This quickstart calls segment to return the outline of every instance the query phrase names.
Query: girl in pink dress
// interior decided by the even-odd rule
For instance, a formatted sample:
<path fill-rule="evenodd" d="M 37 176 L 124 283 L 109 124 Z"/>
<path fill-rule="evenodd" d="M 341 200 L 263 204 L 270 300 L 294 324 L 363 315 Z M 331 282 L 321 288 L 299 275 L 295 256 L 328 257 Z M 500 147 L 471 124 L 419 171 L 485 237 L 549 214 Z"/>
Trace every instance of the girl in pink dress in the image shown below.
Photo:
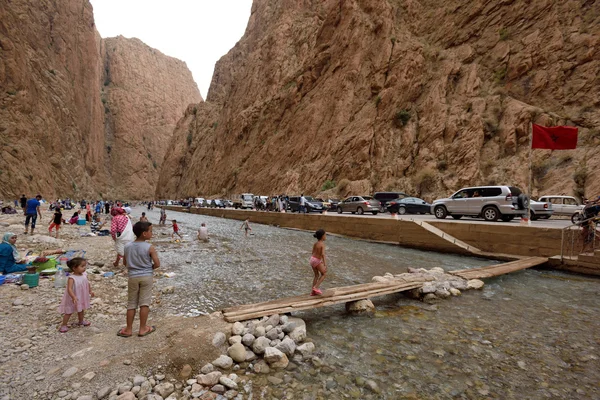
<path fill-rule="evenodd" d="M 84 320 L 84 311 L 90 307 L 90 297 L 94 296 L 87 278 L 86 269 L 87 261 L 83 258 L 77 257 L 68 261 L 67 265 L 73 272 L 68 278 L 66 289 L 59 307 L 59 311 L 63 316 L 62 324 L 59 330 L 60 333 L 66 333 L 69 329 L 67 325 L 72 313 L 77 312 L 78 316 L 78 326 L 90 326 L 90 322 Z"/>

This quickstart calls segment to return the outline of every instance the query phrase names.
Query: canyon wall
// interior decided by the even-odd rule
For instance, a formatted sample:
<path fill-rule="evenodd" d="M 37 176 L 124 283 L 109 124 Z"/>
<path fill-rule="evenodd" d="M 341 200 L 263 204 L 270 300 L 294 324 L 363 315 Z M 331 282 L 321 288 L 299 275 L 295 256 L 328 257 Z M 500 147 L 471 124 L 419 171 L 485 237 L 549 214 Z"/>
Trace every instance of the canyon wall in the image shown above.
<path fill-rule="evenodd" d="M 128 39 L 120 36 L 103 40 L 105 74 L 103 84 L 102 100 L 105 104 L 107 168 L 109 174 L 114 195 L 131 199 L 149 199 L 153 197 L 163 159 L 176 124 L 189 104 L 201 102 L 202 98 L 189 70 L 184 62 L 167 56 L 136 39 Z"/>
<path fill-rule="evenodd" d="M 14 197 L 24 193 L 30 196 L 40 193 L 52 197 L 58 194 L 70 194 L 91 195 L 107 185 L 107 176 L 104 167 L 104 113 L 99 93 L 103 69 L 100 55 L 101 39 L 95 30 L 92 7 L 87 1 L 75 0 L 30 2 L 25 0 L 0 1 L 0 197 Z"/>
<path fill-rule="evenodd" d="M 86 0 L 38 1 L 12 0 L 0 2 L 0 153 L 0 198 L 15 198 L 24 192 L 29 196 L 40 193 L 48 199 L 67 196 L 78 198 L 115 198 L 138 199 L 152 197 L 166 147 L 175 125 L 189 103 L 202 102 L 197 86 L 184 63 L 152 49 L 136 39 L 115 38 L 102 39 L 95 28 L 92 5 Z"/>
<path fill-rule="evenodd" d="M 512 184 L 527 189 L 529 150 L 529 124 L 579 126 L 578 150 L 568 151 L 534 150 L 533 155 L 534 196 L 544 193 L 591 195 L 600 194 L 600 158 L 596 154 L 600 144 L 600 3 L 589 0 L 550 1 L 418 0 L 255 0 L 246 31 L 234 48 L 217 63 L 206 102 L 189 107 L 176 128 L 162 168 L 156 192 L 159 199 L 199 195 L 225 195 L 248 191 L 261 194 L 319 192 L 326 181 L 337 181 L 336 193 L 400 190 L 431 199 L 470 184 Z"/>

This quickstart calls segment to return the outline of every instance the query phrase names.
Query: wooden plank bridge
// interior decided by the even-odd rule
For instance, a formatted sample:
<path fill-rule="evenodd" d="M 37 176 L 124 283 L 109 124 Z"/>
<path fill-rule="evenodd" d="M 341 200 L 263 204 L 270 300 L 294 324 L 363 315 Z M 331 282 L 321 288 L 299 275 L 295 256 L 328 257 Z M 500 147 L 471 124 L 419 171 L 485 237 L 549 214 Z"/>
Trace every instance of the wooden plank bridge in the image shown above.
<path fill-rule="evenodd" d="M 274 300 L 265 302 L 231 307 L 223 310 L 225 320 L 229 322 L 243 321 L 277 313 L 286 313 L 343 303 L 406 291 L 422 287 L 427 280 L 420 277 L 413 277 L 408 276 L 404 278 L 387 282 L 368 283 L 336 288 L 327 289 L 319 296 L 302 295 Z M 549 259 L 540 257 L 529 257 L 506 263 L 486 267 L 453 271 L 448 273 L 467 279 L 484 279 L 544 264 Z"/>

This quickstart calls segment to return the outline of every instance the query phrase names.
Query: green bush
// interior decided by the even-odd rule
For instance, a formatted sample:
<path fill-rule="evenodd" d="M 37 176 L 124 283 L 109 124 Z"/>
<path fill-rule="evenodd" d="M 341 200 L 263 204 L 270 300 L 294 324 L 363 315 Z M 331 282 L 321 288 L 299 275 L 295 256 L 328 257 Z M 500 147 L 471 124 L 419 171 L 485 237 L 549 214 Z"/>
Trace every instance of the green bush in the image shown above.
<path fill-rule="evenodd" d="M 377 108 L 380 103 L 382 99 L 381 100 L 381 96 L 377 96 L 375 100 L 375 105 Z"/>
<path fill-rule="evenodd" d="M 504 28 L 500 29 L 499 34 L 500 40 L 505 41 L 509 39 L 509 33 L 507 28 L 506 27 L 502 27 Z"/>
<path fill-rule="evenodd" d="M 188 133 L 187 137 L 186 141 L 187 139 L 187 145 L 190 146 L 192 142 L 193 137 L 191 132 L 189 133 Z"/>
<path fill-rule="evenodd" d="M 410 111 L 406 109 L 402 109 L 396 113 L 394 117 L 394 121 L 397 126 L 405 126 L 411 118 L 411 116 Z"/>
<path fill-rule="evenodd" d="M 324 191 L 335 188 L 336 186 L 336 185 L 335 181 L 331 180 L 326 180 L 323 184 L 321 190 Z"/>

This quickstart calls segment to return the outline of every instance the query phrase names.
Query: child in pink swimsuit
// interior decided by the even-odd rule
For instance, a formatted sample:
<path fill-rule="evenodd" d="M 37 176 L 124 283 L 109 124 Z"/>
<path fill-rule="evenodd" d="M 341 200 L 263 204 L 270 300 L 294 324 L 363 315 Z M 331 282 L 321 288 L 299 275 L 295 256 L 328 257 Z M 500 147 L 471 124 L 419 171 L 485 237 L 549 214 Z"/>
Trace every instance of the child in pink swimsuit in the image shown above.
<path fill-rule="evenodd" d="M 323 294 L 319 287 L 325 278 L 327 270 L 325 256 L 325 249 L 324 242 L 326 239 L 326 233 L 323 229 L 319 229 L 313 236 L 318 240 L 313 246 L 312 253 L 309 263 L 313 270 L 314 276 L 311 296 L 319 295 Z"/>

